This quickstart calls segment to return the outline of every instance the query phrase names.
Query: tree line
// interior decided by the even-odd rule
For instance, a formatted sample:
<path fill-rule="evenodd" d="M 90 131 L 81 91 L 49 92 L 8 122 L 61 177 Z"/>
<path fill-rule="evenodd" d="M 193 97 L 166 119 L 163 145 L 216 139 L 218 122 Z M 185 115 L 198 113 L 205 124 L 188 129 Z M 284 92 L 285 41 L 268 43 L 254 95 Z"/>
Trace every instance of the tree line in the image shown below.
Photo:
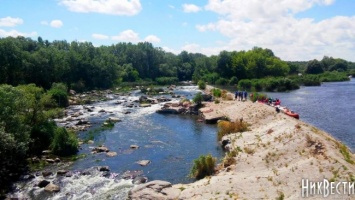
<path fill-rule="evenodd" d="M 271 50 L 255 47 L 248 51 L 223 51 L 215 56 L 208 56 L 198 53 L 190 53 L 183 51 L 177 55 L 166 51 L 147 42 L 141 42 L 137 44 L 127 43 L 120 43 L 108 46 L 95 47 L 91 42 L 70 42 L 57 40 L 50 42 L 39 37 L 35 40 L 21 36 L 16 38 L 10 37 L 0 39 L 0 84 L 8 84 L 14 86 L 33 83 L 37 86 L 49 89 L 53 83 L 63 82 L 68 88 L 79 91 L 110 88 L 125 82 L 145 82 L 161 84 L 169 84 L 187 80 L 197 81 L 202 80 L 211 84 L 224 85 L 234 85 L 244 79 L 260 79 L 268 77 L 285 77 L 295 75 L 299 73 L 306 74 L 319 74 L 329 71 L 343 72 L 348 74 L 355 74 L 355 63 L 343 60 L 325 56 L 321 61 L 313 60 L 306 62 L 286 62 L 275 56 Z"/>

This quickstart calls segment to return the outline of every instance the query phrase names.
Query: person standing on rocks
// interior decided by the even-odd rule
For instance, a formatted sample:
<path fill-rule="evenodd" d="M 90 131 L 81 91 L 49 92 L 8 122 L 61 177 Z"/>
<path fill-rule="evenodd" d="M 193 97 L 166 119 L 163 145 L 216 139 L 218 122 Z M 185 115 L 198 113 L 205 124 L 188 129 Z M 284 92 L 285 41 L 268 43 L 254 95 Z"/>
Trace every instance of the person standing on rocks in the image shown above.
<path fill-rule="evenodd" d="M 244 89 L 243 94 L 243 101 L 246 101 L 247 99 L 247 93 Z"/>

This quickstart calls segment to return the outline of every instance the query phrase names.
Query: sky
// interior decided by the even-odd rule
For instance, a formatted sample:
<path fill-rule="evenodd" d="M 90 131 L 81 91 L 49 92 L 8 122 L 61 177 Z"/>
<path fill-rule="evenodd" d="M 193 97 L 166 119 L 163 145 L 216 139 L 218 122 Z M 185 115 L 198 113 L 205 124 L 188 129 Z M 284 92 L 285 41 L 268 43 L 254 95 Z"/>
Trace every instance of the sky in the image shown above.
<path fill-rule="evenodd" d="M 145 41 L 150 42 L 156 47 L 161 47 L 166 51 L 178 54 L 182 51 L 207 55 L 217 55 L 222 51 L 246 51 L 256 47 L 271 49 L 277 57 L 287 61 L 306 61 L 314 59 L 320 60 L 325 56 L 344 59 L 350 61 L 355 61 L 355 0 L 349 0 L 189 0 L 0 0 L 0 37 L 17 36 L 30 37 L 36 41 L 39 36 L 48 41 L 60 40 L 85 42 L 90 42 L 95 46 L 116 44 L 122 42 L 129 42 L 136 43 Z"/>

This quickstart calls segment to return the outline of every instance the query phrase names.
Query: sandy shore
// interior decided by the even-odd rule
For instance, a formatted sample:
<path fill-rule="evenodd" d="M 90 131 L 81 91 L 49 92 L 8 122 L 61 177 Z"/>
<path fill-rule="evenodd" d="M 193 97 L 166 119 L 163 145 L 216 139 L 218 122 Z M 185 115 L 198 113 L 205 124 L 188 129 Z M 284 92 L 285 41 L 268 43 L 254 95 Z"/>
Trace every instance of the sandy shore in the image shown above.
<path fill-rule="evenodd" d="M 217 115 L 222 114 L 233 121 L 241 118 L 250 124 L 250 131 L 231 134 L 224 137 L 230 139 L 233 148 L 238 148 L 242 150 L 235 158 L 236 163 L 227 167 L 223 167 L 214 175 L 190 184 L 179 184 L 168 186 L 163 190 L 153 190 L 153 197 L 159 199 L 276 199 L 302 199 L 302 178 L 311 181 L 333 181 L 337 183 L 343 181 L 355 181 L 354 155 L 338 141 L 323 131 L 315 127 L 281 113 L 277 113 L 274 108 L 260 103 L 233 101 L 221 101 L 218 105 L 211 101 L 204 105 Z M 329 194 L 328 198 L 355 199 L 355 194 L 343 195 L 343 187 L 340 194 Z M 309 195 L 308 199 L 320 199 L 324 196 L 324 192 L 320 194 Z M 303 193 L 307 192 L 304 188 Z"/>

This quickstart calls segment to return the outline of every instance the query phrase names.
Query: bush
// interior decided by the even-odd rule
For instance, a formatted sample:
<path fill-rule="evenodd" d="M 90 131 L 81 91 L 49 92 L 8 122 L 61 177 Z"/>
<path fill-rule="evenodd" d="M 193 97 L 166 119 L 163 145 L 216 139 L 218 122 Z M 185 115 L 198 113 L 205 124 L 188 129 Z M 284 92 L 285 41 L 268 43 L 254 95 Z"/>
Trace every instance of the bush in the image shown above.
<path fill-rule="evenodd" d="M 197 105 L 201 105 L 203 100 L 203 97 L 201 92 L 198 92 L 193 99 L 193 102 L 197 104 Z"/>
<path fill-rule="evenodd" d="M 254 92 L 255 93 L 251 93 L 251 97 L 250 97 L 252 102 L 256 102 L 257 100 L 261 100 L 269 98 L 268 97 L 266 94 Z"/>
<path fill-rule="evenodd" d="M 214 169 L 216 162 L 216 158 L 212 157 L 210 153 L 206 156 L 202 155 L 197 159 L 194 160 L 194 163 L 190 173 L 190 176 L 197 179 L 201 179 L 207 176 L 209 176 L 213 174 L 214 173 Z"/>
<path fill-rule="evenodd" d="M 229 85 L 234 85 L 238 84 L 238 78 L 235 76 L 233 76 L 229 81 Z"/>
<path fill-rule="evenodd" d="M 220 78 L 214 83 L 217 85 L 227 85 L 229 82 L 229 80 L 225 78 Z"/>
<path fill-rule="evenodd" d="M 59 107 L 67 107 L 69 104 L 67 92 L 67 88 L 65 84 L 61 83 L 53 83 L 51 88 L 48 92 L 57 103 Z"/>
<path fill-rule="evenodd" d="M 201 80 L 199 80 L 198 83 L 198 87 L 201 91 L 202 90 L 206 89 L 206 85 L 205 81 Z"/>
<path fill-rule="evenodd" d="M 238 83 L 238 88 L 241 90 L 250 90 L 252 86 L 252 84 L 251 80 L 247 79 L 242 79 L 244 80 L 240 80 Z"/>
<path fill-rule="evenodd" d="M 69 132 L 64 128 L 56 128 L 54 138 L 50 146 L 50 147 L 52 151 L 55 155 L 63 156 L 67 156 L 75 154 L 78 152 L 78 141 L 74 132 L 69 131 Z"/>
<path fill-rule="evenodd" d="M 179 82 L 178 78 L 176 77 L 158 77 L 160 78 L 156 78 L 155 81 L 156 81 L 158 85 L 166 85 L 175 84 Z"/>
<path fill-rule="evenodd" d="M 242 132 L 248 131 L 249 129 L 249 124 L 241 120 L 237 120 L 234 122 L 225 121 L 221 120 L 223 121 L 219 121 L 217 126 L 218 128 L 218 140 L 221 140 L 223 136 L 233 133 Z"/>
<path fill-rule="evenodd" d="M 215 97 L 221 97 L 222 93 L 222 91 L 220 89 L 214 88 L 212 90 L 212 95 Z"/>

